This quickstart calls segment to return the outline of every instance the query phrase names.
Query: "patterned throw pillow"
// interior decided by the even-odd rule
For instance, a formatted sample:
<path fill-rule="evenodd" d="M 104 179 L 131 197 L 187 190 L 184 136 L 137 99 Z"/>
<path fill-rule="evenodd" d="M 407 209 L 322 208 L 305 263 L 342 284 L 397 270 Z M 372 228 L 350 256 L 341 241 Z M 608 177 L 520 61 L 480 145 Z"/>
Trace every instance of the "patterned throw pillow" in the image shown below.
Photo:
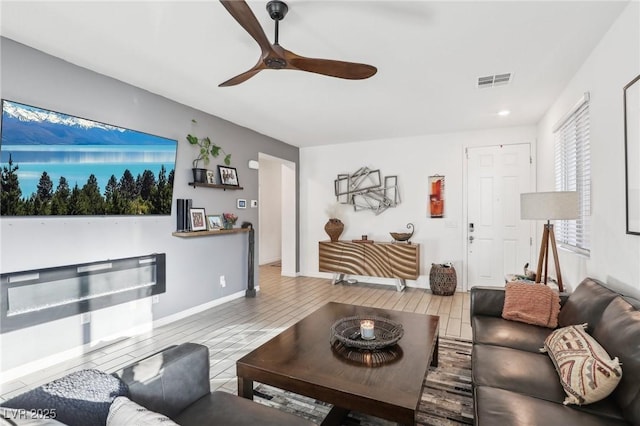
<path fill-rule="evenodd" d="M 529 284 L 514 282 L 506 283 L 505 290 L 505 297 L 502 315 L 504 319 L 522 322 L 535 325 L 551 328 L 557 327 L 558 316 L 560 309 L 560 301 L 558 293 L 548 286 L 541 284 Z"/>
<path fill-rule="evenodd" d="M 145 426 L 152 426 L 156 425 L 169 426 L 178 426 L 174 421 L 163 415 L 149 410 L 139 405 L 125 397 L 116 397 L 111 406 L 106 422 L 106 426 L 122 426 L 126 425 Z"/>
<path fill-rule="evenodd" d="M 609 355 L 596 340 L 585 331 L 587 324 L 564 327 L 553 332 L 545 339 L 543 352 L 548 352 L 551 359 L 554 364 L 567 397 L 564 402 L 565 405 L 570 404 L 580 405 L 593 403 L 606 398 L 616 387 L 622 378 L 622 369 L 617 357 L 612 360 Z"/>

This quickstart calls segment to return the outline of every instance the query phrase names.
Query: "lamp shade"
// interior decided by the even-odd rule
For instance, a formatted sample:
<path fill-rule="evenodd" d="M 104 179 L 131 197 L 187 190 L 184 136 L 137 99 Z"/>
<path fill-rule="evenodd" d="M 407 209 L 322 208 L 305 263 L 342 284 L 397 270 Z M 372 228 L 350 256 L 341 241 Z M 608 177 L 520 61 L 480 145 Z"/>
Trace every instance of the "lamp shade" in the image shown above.
<path fill-rule="evenodd" d="M 554 192 L 546 192 L 526 193 L 520 194 L 521 215 L 521 219 L 534 220 L 559 220 L 578 219 L 580 213 L 578 192 L 574 191 L 558 191 Z"/>

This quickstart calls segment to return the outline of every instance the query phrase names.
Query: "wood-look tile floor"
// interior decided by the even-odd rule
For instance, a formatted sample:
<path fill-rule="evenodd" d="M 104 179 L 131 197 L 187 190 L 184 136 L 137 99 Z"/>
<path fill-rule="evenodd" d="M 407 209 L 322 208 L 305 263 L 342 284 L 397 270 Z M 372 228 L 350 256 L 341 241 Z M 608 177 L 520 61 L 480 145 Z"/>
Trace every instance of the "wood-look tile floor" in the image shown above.
<path fill-rule="evenodd" d="M 330 280 L 317 278 L 301 277 L 293 278 L 280 276 L 280 267 L 265 265 L 260 268 L 260 290 L 255 298 L 240 298 L 155 329 L 145 334 L 121 340 L 73 359 L 0 385 L 0 402 L 71 372 L 86 368 L 95 368 L 110 373 L 173 344 L 196 342 L 210 347 L 210 378 L 212 390 L 223 390 L 235 394 L 237 390 L 235 363 L 238 359 L 329 301 L 435 315 L 440 316 L 440 335 L 471 339 L 471 329 L 469 321 L 469 294 L 457 292 L 452 296 L 437 296 L 424 289 L 407 288 L 404 292 L 396 292 L 395 287 L 366 284 L 332 285 Z"/>

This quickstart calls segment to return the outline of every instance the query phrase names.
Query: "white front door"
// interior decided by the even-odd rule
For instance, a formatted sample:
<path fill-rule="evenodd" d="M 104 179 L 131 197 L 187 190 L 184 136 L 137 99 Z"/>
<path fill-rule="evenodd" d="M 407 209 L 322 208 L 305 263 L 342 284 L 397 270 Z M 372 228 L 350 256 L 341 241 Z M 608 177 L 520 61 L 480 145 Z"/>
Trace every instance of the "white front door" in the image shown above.
<path fill-rule="evenodd" d="M 531 192 L 531 162 L 529 143 L 472 148 L 467 149 L 467 222 L 466 226 L 467 256 L 467 289 L 476 286 L 504 286 L 506 274 L 521 274 L 525 263 L 530 262 L 532 258 L 532 222 L 520 219 L 520 193 Z"/>

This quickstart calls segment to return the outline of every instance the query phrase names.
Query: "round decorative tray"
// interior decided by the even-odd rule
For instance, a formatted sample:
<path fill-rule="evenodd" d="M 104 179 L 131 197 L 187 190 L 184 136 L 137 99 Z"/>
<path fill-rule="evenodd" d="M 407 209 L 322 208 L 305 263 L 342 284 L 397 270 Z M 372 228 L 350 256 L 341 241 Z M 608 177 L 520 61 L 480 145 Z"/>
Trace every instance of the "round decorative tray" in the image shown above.
<path fill-rule="evenodd" d="M 330 339 L 332 345 L 338 342 L 345 346 L 354 348 L 372 350 L 380 349 L 394 345 L 401 339 L 404 333 L 402 325 L 385 318 L 373 316 L 353 316 L 340 319 L 332 325 Z M 363 339 L 360 333 L 361 329 L 361 321 L 365 320 L 374 321 L 374 338 L 370 339 Z"/>

